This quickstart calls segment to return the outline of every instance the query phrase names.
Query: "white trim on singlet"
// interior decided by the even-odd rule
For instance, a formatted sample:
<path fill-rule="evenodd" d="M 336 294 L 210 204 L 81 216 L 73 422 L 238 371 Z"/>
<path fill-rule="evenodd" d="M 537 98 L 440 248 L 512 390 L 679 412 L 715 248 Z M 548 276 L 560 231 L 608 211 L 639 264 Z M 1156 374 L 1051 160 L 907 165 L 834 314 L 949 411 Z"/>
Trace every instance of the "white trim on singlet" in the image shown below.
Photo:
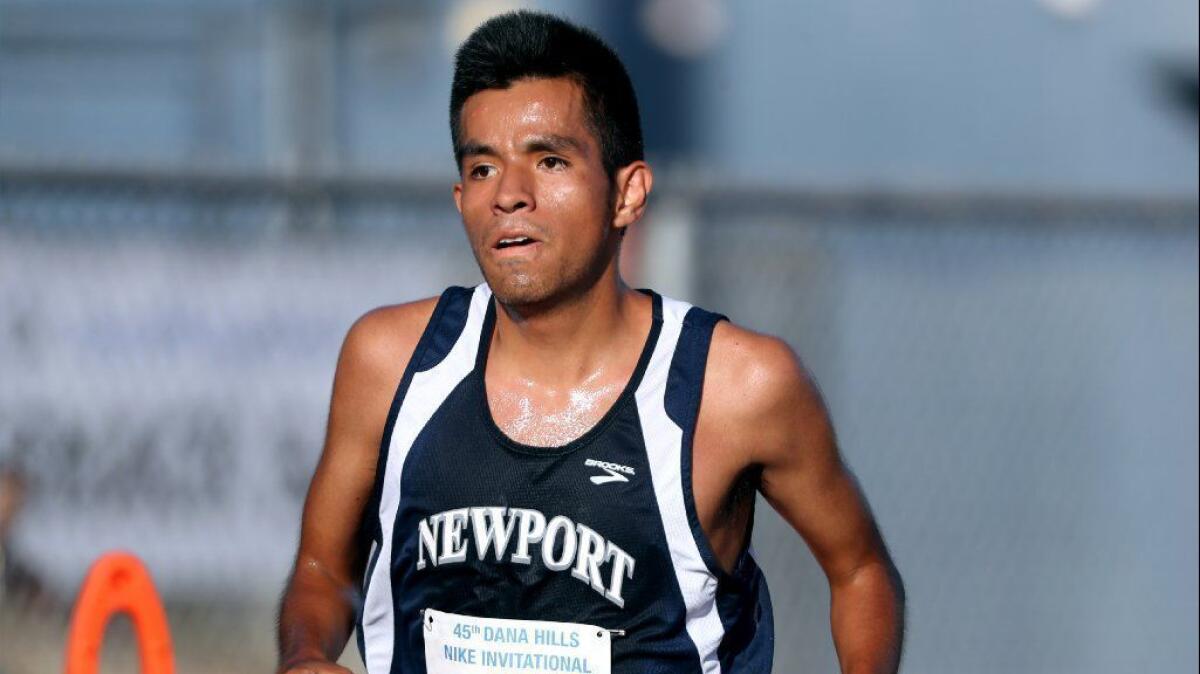
<path fill-rule="evenodd" d="M 428 371 L 414 373 L 395 420 L 385 466 L 378 513 L 380 519 L 381 541 L 379 556 L 369 580 L 363 608 L 362 620 L 366 667 L 369 674 L 388 674 L 393 664 L 395 632 L 391 570 L 393 527 L 401 499 L 401 471 L 408 452 L 419 433 L 453 390 L 474 369 L 482 326 L 491 295 L 490 290 L 484 283 L 475 288 L 464 328 L 452 348 L 442 361 Z"/>
<path fill-rule="evenodd" d="M 674 572 L 685 604 L 687 632 L 697 650 L 703 674 L 720 674 L 721 668 L 716 650 L 725 634 L 716 603 L 717 579 L 708 569 L 701 555 L 687 517 L 682 480 L 682 429 L 669 418 L 665 409 L 666 384 L 685 315 L 692 306 L 684 302 L 662 297 L 663 324 L 656 347 L 636 393 L 636 397 L 656 499 L 665 531 Z"/>

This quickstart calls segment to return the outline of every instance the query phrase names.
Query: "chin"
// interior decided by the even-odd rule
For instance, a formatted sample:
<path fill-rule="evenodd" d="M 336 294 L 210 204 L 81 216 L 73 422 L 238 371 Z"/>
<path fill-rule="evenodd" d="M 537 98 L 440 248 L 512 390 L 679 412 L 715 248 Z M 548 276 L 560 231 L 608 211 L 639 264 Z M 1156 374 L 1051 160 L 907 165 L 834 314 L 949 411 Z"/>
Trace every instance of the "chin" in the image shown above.
<path fill-rule="evenodd" d="M 541 304 L 555 295 L 554 289 L 540 279 L 526 274 L 510 274 L 494 279 L 487 279 L 490 288 L 497 301 L 508 306 L 520 306 Z"/>

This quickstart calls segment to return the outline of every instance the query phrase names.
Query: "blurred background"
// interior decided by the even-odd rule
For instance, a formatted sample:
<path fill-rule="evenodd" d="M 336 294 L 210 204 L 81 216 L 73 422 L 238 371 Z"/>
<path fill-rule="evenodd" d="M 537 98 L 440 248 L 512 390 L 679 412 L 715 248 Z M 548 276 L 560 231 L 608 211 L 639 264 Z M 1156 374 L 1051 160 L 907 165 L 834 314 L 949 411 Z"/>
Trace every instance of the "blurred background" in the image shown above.
<path fill-rule="evenodd" d="M 166 601 L 181 673 L 272 671 L 275 609 L 296 546 L 301 502 L 321 446 L 333 368 L 344 331 L 365 310 L 480 281 L 450 197 L 455 174 L 446 122 L 453 48 L 488 15 L 523 5 L 557 12 L 596 30 L 622 54 L 639 91 L 650 158 L 659 177 L 646 220 L 628 243 L 623 262 L 632 281 L 728 314 L 738 323 L 787 337 L 822 384 L 847 462 L 860 479 L 908 587 L 908 626 L 904 672 L 1195 672 L 1198 665 L 1198 516 L 1197 3 L 1172 0 L 845 0 L 821 3 L 714 0 L 577 0 L 565 2 L 293 0 L 0 0 L 0 674 L 60 672 L 69 605 L 92 559 L 109 548 L 131 549 L 147 562 Z M 776 601 L 776 672 L 835 672 L 826 580 L 802 540 L 760 503 L 754 544 Z M 128 621 L 115 622 L 104 653 L 106 672 L 136 671 Z M 362 671 L 353 644 L 342 660 Z"/>

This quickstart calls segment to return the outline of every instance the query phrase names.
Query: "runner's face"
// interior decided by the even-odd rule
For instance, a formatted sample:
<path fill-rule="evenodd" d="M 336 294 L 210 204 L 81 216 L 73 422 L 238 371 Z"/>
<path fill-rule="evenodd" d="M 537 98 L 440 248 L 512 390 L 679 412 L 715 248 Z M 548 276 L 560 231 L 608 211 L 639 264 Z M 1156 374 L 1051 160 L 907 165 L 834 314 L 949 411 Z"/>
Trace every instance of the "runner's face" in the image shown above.
<path fill-rule="evenodd" d="M 568 78 L 520 80 L 506 89 L 487 89 L 466 99 L 461 116 L 463 153 L 461 180 L 453 190 L 477 263 L 498 300 L 508 305 L 529 305 L 580 292 L 594 284 L 612 260 L 619 242 L 619 229 L 613 225 L 614 207 L 610 202 L 610 184 L 603 167 L 599 146 L 588 126 L 581 88 Z"/>

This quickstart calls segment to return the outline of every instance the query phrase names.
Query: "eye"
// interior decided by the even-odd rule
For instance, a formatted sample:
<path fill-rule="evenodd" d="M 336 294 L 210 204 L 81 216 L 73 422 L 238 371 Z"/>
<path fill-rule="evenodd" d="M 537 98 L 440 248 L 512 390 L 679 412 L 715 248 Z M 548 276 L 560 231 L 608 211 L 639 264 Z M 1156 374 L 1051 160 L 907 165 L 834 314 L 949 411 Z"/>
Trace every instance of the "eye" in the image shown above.
<path fill-rule="evenodd" d="M 484 179 L 492 175 L 492 173 L 495 169 L 493 166 L 485 164 L 480 164 L 470 169 L 469 176 L 474 179 Z"/>
<path fill-rule="evenodd" d="M 549 170 L 560 170 L 565 168 L 570 165 L 565 159 L 555 156 L 546 156 L 538 163 Z"/>

